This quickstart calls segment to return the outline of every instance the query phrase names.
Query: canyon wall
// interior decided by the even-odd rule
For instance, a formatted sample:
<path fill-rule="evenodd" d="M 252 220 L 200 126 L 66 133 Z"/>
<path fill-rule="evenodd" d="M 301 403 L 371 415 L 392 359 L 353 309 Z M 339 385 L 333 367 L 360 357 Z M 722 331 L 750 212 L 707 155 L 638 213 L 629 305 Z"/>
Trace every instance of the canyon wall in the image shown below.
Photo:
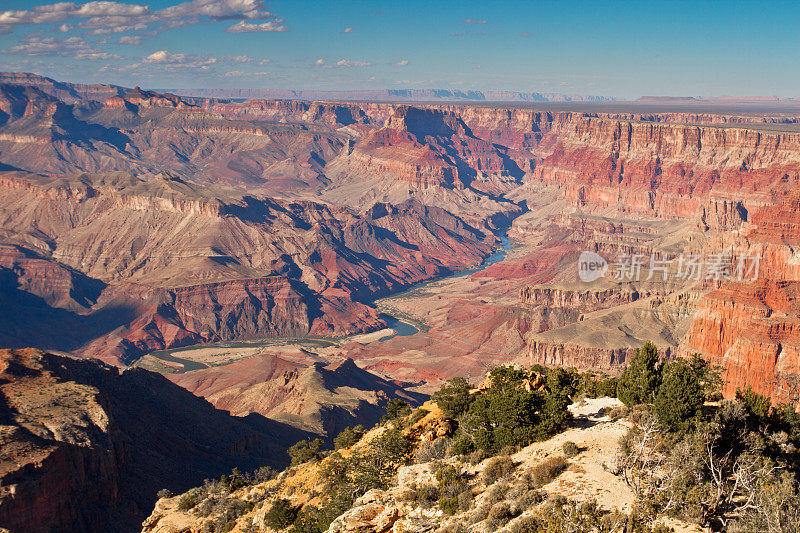
<path fill-rule="evenodd" d="M 168 381 L 162 376 L 138 369 L 122 372 L 94 361 L 81 361 L 30 349 L 26 350 L 0 350 L 0 417 L 0 526 L 13 531 L 85 531 L 134 530 L 151 509 L 160 488 L 181 491 L 236 467 L 250 469 L 263 465 L 283 465 L 285 448 L 305 434 L 259 416 L 235 418 Z"/>

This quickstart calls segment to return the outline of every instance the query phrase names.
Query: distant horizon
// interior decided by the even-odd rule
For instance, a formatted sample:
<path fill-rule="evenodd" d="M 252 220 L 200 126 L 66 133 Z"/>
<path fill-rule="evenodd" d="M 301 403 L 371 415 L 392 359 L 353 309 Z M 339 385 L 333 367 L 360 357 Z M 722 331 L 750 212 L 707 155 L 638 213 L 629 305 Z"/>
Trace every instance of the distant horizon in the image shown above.
<path fill-rule="evenodd" d="M 539 95 L 549 97 L 586 98 L 586 100 L 503 100 L 458 98 L 450 100 L 440 99 L 446 101 L 472 103 L 470 102 L 503 103 L 557 104 L 582 103 L 602 104 L 639 103 L 648 104 L 655 103 L 674 104 L 681 100 L 691 103 L 779 103 L 800 104 L 800 97 L 788 97 L 773 95 L 669 95 L 647 94 L 627 99 L 617 98 L 612 96 L 595 94 L 581 94 L 547 91 L 506 89 L 471 89 L 467 90 L 438 87 L 425 88 L 419 87 L 390 88 L 384 87 L 371 87 L 340 89 L 323 89 L 260 87 L 241 87 L 213 88 L 196 86 L 176 87 L 152 87 L 139 84 L 123 84 L 106 81 L 72 80 L 50 76 L 40 72 L 0 70 L 0 73 L 20 74 L 40 76 L 59 82 L 80 85 L 95 85 L 118 86 L 132 89 L 136 87 L 157 92 L 177 92 L 180 96 L 211 97 L 200 94 L 195 95 L 190 93 L 215 92 L 275 92 L 321 94 L 336 94 L 357 93 L 374 94 L 382 92 L 394 93 L 408 91 L 429 92 L 450 92 L 463 95 L 493 93 L 506 93 L 527 96 Z M 234 99 L 241 97 L 228 96 Z M 304 99 L 298 96 L 298 100 Z"/>

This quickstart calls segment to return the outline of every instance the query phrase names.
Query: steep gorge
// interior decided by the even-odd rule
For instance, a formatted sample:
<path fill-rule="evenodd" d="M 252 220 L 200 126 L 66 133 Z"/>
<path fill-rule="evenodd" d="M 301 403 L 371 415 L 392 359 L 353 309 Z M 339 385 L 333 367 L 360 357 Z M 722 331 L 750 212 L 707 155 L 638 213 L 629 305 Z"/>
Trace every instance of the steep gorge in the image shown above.
<path fill-rule="evenodd" d="M 538 361 L 617 370 L 635 347 L 654 334 L 669 353 L 698 351 L 730 368 L 729 393 L 748 383 L 777 396 L 765 383 L 795 373 L 793 284 L 797 281 L 794 204 L 800 178 L 800 135 L 788 128 L 797 117 L 747 113 L 565 111 L 491 105 L 364 103 L 202 99 L 137 90 L 72 88 L 68 99 L 55 85 L 17 76 L 23 85 L 2 86 L 0 156 L 5 166 L 46 176 L 4 175 L 4 241 L 36 271 L 44 261 L 54 261 L 47 274 L 85 287 L 83 299 L 55 295 L 24 273 L 5 274 L 10 284 L 74 314 L 79 323 L 98 309 L 115 310 L 115 329 L 71 345 L 87 354 L 124 358 L 157 348 L 239 337 L 306 334 L 336 335 L 374 329 L 384 324 L 368 301 L 413 283 L 479 263 L 496 243 L 489 233 L 504 225 L 526 247 L 527 259 L 514 258 L 490 270 L 454 303 L 440 303 L 436 316 L 459 323 L 459 300 L 481 308 L 493 325 L 476 343 L 504 329 L 503 350 Z M 582 287 L 566 261 L 547 259 L 547 249 L 574 254 L 590 249 L 610 259 L 619 255 L 760 253 L 764 266 L 756 282 L 608 283 L 599 287 Z M 112 210 L 123 209 L 130 227 L 111 237 L 97 238 L 113 222 Z M 439 342 L 407 341 L 421 347 L 443 346 L 456 333 L 443 330 Z M 105 177 L 54 178 L 83 172 L 104 173 Z M 265 238 L 264 227 L 285 238 Z M 132 227 L 148 227 L 147 240 Z"/>

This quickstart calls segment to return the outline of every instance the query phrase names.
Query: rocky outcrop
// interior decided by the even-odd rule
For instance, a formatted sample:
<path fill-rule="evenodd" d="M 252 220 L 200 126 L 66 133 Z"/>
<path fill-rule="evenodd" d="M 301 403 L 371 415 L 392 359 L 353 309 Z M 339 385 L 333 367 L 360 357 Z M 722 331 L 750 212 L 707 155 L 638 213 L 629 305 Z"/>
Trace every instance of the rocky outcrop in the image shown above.
<path fill-rule="evenodd" d="M 500 148 L 474 135 L 455 112 L 435 109 L 398 106 L 382 128 L 371 131 L 358 140 L 353 147 L 334 162 L 333 167 L 337 172 L 386 174 L 410 183 L 413 187 L 446 187 L 463 188 L 474 182 L 475 187 L 497 190 L 505 183 L 513 182 L 522 175 L 522 171 Z"/>
<path fill-rule="evenodd" d="M 0 451 L 0 526 L 13 531 L 133 531 L 152 507 L 159 489 L 184 490 L 208 477 L 230 471 L 231 467 L 250 468 L 262 464 L 282 464 L 284 447 L 302 434 L 258 416 L 237 420 L 158 375 L 140 369 L 122 372 L 94 361 L 80 361 L 34 350 L 0 350 Z"/>
<path fill-rule="evenodd" d="M 573 367 L 583 370 L 599 370 L 614 374 L 619 373 L 628 359 L 634 355 L 636 348 L 603 348 L 579 345 L 547 343 L 535 340 L 527 344 L 527 360 L 532 364 L 540 364 L 546 366 Z M 666 356 L 669 356 L 669 349 L 666 349 Z"/>
<path fill-rule="evenodd" d="M 589 312 L 635 301 L 648 295 L 641 295 L 637 290 L 623 291 L 616 287 L 598 291 L 592 290 L 571 290 L 558 288 L 529 286 L 520 290 L 520 303 L 533 306 L 544 306 L 550 308 L 559 308 L 579 310 Z"/>
<path fill-rule="evenodd" d="M 421 510 L 415 509 L 410 505 L 399 502 L 395 495 L 379 489 L 373 489 L 357 499 L 351 508 L 333 521 L 328 529 L 328 533 L 343 533 L 347 532 L 370 533 L 376 532 L 395 533 L 425 532 L 434 530 L 435 519 L 444 516 L 440 509 Z"/>
<path fill-rule="evenodd" d="M 104 106 L 109 109 L 125 109 L 133 112 L 137 112 L 142 108 L 162 107 L 167 108 L 173 108 L 183 110 L 188 110 L 195 106 L 184 101 L 179 97 L 170 93 L 158 93 L 151 91 L 142 90 L 139 86 L 119 96 L 113 96 L 105 101 Z"/>
<path fill-rule="evenodd" d="M 197 395 L 205 398 L 217 407 L 240 417 L 255 413 L 331 439 L 347 427 L 359 426 L 372 427 L 384 413 L 387 401 L 397 398 L 415 406 L 427 398 L 421 394 L 404 390 L 402 384 L 392 382 L 360 368 L 350 358 L 330 364 L 318 363 L 295 363 L 270 354 L 246 359 L 221 367 L 216 367 L 168 376 L 172 381 Z"/>
<path fill-rule="evenodd" d="M 742 223 L 747 221 L 747 210 L 741 201 L 735 201 L 722 198 L 710 198 L 702 208 L 700 220 L 701 220 L 701 229 L 721 231 L 738 229 Z"/>

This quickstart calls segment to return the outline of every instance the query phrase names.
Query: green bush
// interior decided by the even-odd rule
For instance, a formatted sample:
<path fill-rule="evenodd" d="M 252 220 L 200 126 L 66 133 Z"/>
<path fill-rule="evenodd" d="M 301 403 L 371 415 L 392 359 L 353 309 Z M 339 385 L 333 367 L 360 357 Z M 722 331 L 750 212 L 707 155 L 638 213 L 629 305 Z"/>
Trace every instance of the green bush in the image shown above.
<path fill-rule="evenodd" d="M 661 380 L 661 367 L 656 346 L 652 342 L 648 342 L 642 347 L 637 349 L 631 361 L 618 381 L 617 396 L 626 406 L 631 407 L 638 404 L 653 403 Z"/>
<path fill-rule="evenodd" d="M 450 380 L 438 391 L 433 395 L 432 399 L 444 413 L 448 417 L 454 419 L 465 413 L 474 399 L 473 395 L 470 395 L 471 386 L 465 378 L 461 377 L 457 377 Z"/>
<path fill-rule="evenodd" d="M 228 491 L 231 492 L 243 487 L 247 485 L 247 481 L 243 475 L 238 468 L 234 468 L 229 476 L 224 474 L 220 477 L 220 483 L 227 488 Z"/>
<path fill-rule="evenodd" d="M 580 450 L 576 443 L 568 441 L 563 444 L 562 449 L 565 457 L 568 458 L 574 457 L 580 453 Z"/>
<path fill-rule="evenodd" d="M 357 425 L 353 427 L 347 427 L 338 434 L 334 439 L 334 449 L 338 450 L 342 448 L 349 448 L 361 439 L 361 438 L 366 432 L 365 428 L 361 425 Z"/>
<path fill-rule="evenodd" d="M 361 494 L 372 488 L 387 488 L 398 467 L 407 462 L 411 451 L 411 444 L 396 427 L 384 431 L 376 438 L 371 441 L 369 446 L 363 449 L 359 449 L 351 455 L 347 474 L 349 481 L 354 485 L 356 493 Z"/>
<path fill-rule="evenodd" d="M 406 417 L 411 414 L 411 407 L 404 401 L 395 397 L 387 403 L 386 410 L 386 414 L 381 418 L 380 423 L 383 424 L 389 421 L 395 420 Z"/>
<path fill-rule="evenodd" d="M 685 428 L 687 424 L 699 417 L 702 412 L 705 396 L 703 385 L 706 365 L 699 364 L 683 359 L 678 359 L 664 365 L 662 381 L 656 394 L 654 404 L 655 412 L 660 422 L 674 430 Z"/>
<path fill-rule="evenodd" d="M 450 454 L 454 456 L 465 455 L 470 454 L 475 451 L 475 444 L 469 436 L 465 435 L 462 435 L 455 439 L 455 440 L 450 448 Z"/>
<path fill-rule="evenodd" d="M 264 517 L 265 524 L 274 529 L 285 529 L 294 523 L 298 516 L 298 509 L 293 506 L 288 500 L 279 498 L 275 501 L 270 509 Z"/>
<path fill-rule="evenodd" d="M 743 391 L 737 388 L 736 395 L 736 400 L 741 403 L 747 412 L 752 427 L 756 427 L 766 420 L 770 412 L 771 406 L 771 402 L 770 398 L 759 394 L 754 391 L 750 385 Z"/>
<path fill-rule="evenodd" d="M 420 408 L 414 409 L 409 420 L 408 425 L 412 426 L 421 420 L 431 412 L 421 407 Z"/>
<path fill-rule="evenodd" d="M 469 417 L 466 423 L 467 428 L 472 434 L 475 446 L 491 454 L 508 445 L 527 445 L 538 436 L 537 428 L 542 420 L 541 415 L 547 399 L 540 391 L 529 392 L 519 387 L 501 382 L 477 398 L 469 408 Z M 503 376 L 504 381 L 508 378 Z"/>
<path fill-rule="evenodd" d="M 178 504 L 178 510 L 183 511 L 187 511 L 195 507 L 200 501 L 202 494 L 201 489 L 197 488 L 193 488 L 186 493 L 179 499 Z"/>
<path fill-rule="evenodd" d="M 572 397 L 576 392 L 575 382 L 577 377 L 574 371 L 570 371 L 560 367 L 556 367 L 548 370 L 547 375 L 547 387 L 550 392 L 568 397 Z"/>
<path fill-rule="evenodd" d="M 447 515 L 453 515 L 457 513 L 459 509 L 459 503 L 457 497 L 444 497 L 439 499 L 439 506 L 443 512 Z"/>
<path fill-rule="evenodd" d="M 291 465 L 296 466 L 310 461 L 314 461 L 322 458 L 322 454 L 320 451 L 324 443 L 322 439 L 318 438 L 313 440 L 301 440 L 287 450 L 291 458 Z"/>

